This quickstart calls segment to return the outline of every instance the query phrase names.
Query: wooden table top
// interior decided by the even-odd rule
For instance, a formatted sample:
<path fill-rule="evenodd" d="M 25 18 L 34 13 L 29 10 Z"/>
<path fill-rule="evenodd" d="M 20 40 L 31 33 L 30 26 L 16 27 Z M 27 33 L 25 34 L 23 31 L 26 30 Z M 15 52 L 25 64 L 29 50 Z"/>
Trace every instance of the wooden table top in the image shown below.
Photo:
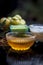
<path fill-rule="evenodd" d="M 5 38 L 1 38 L 3 39 L 0 39 L 0 49 L 1 47 L 6 51 L 7 49 L 7 53 L 9 51 L 11 51 L 4 56 L 6 56 L 6 60 L 8 64 L 9 65 L 43 65 L 43 42 L 39 42 L 34 44 L 29 51 L 22 54 L 20 54 L 16 53 L 11 50 L 10 49 L 10 48 L 7 43 Z"/>

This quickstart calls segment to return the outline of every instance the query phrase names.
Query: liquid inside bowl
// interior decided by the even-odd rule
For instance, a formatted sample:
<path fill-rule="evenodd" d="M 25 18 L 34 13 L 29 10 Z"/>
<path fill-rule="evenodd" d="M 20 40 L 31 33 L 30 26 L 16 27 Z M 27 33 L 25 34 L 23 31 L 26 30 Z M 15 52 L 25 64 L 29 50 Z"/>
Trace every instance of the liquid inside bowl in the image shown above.
<path fill-rule="evenodd" d="M 24 33 L 19 33 L 21 35 L 18 35 L 18 33 L 15 33 L 9 32 L 11 33 L 7 33 L 6 36 L 9 46 L 11 46 L 12 49 L 20 51 L 31 49 L 29 48 L 34 44 L 35 38 L 36 37 L 28 33 L 22 34 Z"/>

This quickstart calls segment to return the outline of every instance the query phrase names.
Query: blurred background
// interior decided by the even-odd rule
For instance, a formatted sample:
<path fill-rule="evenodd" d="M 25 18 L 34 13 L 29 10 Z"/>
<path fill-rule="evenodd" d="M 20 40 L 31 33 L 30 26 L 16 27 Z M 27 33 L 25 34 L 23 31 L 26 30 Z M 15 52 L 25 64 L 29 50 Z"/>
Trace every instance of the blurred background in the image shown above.
<path fill-rule="evenodd" d="M 27 22 L 28 24 L 35 23 L 43 23 L 43 0 L 0 0 L 0 19 L 2 17 L 13 16 L 17 14 L 21 15 Z"/>

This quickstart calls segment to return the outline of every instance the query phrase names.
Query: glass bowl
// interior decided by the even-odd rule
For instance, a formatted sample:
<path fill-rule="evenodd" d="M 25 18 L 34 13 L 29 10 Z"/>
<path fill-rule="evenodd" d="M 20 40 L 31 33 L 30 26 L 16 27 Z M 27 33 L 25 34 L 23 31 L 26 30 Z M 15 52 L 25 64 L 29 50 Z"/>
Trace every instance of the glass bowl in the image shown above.
<path fill-rule="evenodd" d="M 41 24 L 33 24 L 29 26 L 31 33 L 36 35 L 36 41 L 38 41 L 43 42 L 43 25 Z"/>
<path fill-rule="evenodd" d="M 7 34 L 6 32 L 6 37 L 8 44 L 13 50 L 18 51 L 24 51 L 30 49 L 30 47 L 34 44 L 35 38 L 36 36 L 32 34 L 29 32 L 24 33 L 20 32 L 22 33 L 14 32 L 8 32 Z"/>

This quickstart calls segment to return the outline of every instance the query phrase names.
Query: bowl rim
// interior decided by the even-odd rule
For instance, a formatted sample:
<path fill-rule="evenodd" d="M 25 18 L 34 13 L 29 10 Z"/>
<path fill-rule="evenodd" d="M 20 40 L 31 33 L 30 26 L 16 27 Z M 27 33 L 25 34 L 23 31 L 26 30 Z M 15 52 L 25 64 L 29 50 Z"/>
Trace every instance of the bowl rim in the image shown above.
<path fill-rule="evenodd" d="M 36 35 L 31 33 L 32 32 L 25 32 L 32 36 L 29 37 L 29 39 L 34 39 L 35 41 Z M 11 33 L 18 33 L 16 32 L 9 32 L 7 33 L 6 34 L 6 38 L 10 37 L 8 35 Z M 22 31 L 22 33 L 23 33 L 23 32 Z M 25 37 L 24 36 L 24 38 L 25 38 Z"/>

